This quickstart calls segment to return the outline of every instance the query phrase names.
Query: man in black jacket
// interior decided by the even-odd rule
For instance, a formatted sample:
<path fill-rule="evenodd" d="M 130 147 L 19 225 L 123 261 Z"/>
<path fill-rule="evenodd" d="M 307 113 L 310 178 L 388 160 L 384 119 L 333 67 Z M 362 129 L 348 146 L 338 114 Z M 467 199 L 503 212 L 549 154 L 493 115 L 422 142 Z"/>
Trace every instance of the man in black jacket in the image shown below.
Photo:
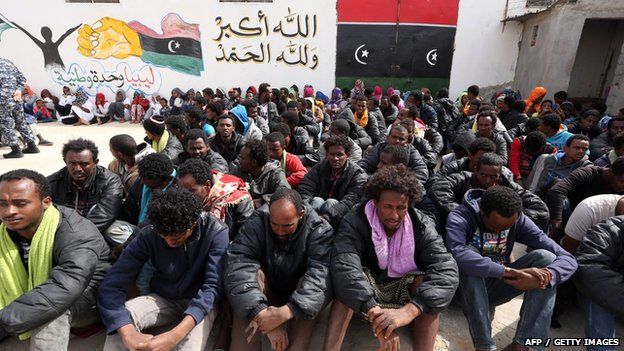
<path fill-rule="evenodd" d="M 211 148 L 222 156 L 228 164 L 234 161 L 238 156 L 243 145 L 242 136 L 235 131 L 235 117 L 231 114 L 219 116 L 216 129 L 217 134 L 213 139 L 211 143 Z"/>
<path fill-rule="evenodd" d="M 77 328 L 90 327 L 99 320 L 94 304 L 96 292 L 110 265 L 109 249 L 94 224 L 70 209 L 52 204 L 49 184 L 44 176 L 33 171 L 22 169 L 8 172 L 0 176 L 0 219 L 3 223 L 0 227 L 0 263 L 9 269 L 0 271 L 0 280 L 3 286 L 0 296 L 0 341 L 9 335 L 27 338 L 30 331 L 30 350 L 67 350 L 70 334 L 70 327 Z"/>
<path fill-rule="evenodd" d="M 544 202 L 536 195 L 525 190 L 519 185 L 506 177 L 502 176 L 503 161 L 495 153 L 488 153 L 481 155 L 475 173 L 464 171 L 440 178 L 431 184 L 428 190 L 428 194 L 432 199 L 444 217 L 445 217 L 462 203 L 465 195 L 468 190 L 475 188 L 487 189 L 496 185 L 504 186 L 512 189 L 521 197 L 523 204 L 523 213 L 529 217 L 537 226 L 543 229 L 547 226 L 549 218 L 549 211 Z"/>
<path fill-rule="evenodd" d="M 290 188 L 284 173 L 279 165 L 276 161 L 269 161 L 268 148 L 266 142 L 262 140 L 251 140 L 246 143 L 241 151 L 240 158 L 240 165 L 236 165 L 232 167 L 231 174 L 240 178 L 248 184 L 249 191 L 253 199 L 254 207 L 258 208 L 269 201 L 273 193 L 283 187 Z"/>
<path fill-rule="evenodd" d="M 550 212 L 551 220 L 551 229 L 549 234 L 556 242 L 562 238 L 564 225 L 567 220 L 564 216 L 564 210 L 572 212 L 581 201 L 591 196 L 603 194 L 624 194 L 624 157 L 620 157 L 612 164 L 611 168 L 604 168 L 593 166 L 583 167 L 575 170 L 566 178 L 558 182 L 548 190 L 546 198 L 546 203 Z"/>
<path fill-rule="evenodd" d="M 375 173 L 378 164 L 381 151 L 385 146 L 387 144 L 399 144 L 409 149 L 410 153 L 410 158 L 408 166 L 410 168 L 416 173 L 419 181 L 423 184 L 427 181 L 429 175 L 427 166 L 420 154 L 414 147 L 414 146 L 408 143 L 409 137 L 407 129 L 400 125 L 393 125 L 385 141 L 374 146 L 359 163 L 357 164 L 369 174 Z"/>
<path fill-rule="evenodd" d="M 600 223 L 588 231 L 582 243 L 576 252 L 576 256 L 578 264 L 578 269 L 575 280 L 575 285 L 584 296 L 585 313 L 586 317 L 585 336 L 589 338 L 615 338 L 615 318 L 624 319 L 624 305 L 622 301 L 624 293 L 624 282 L 622 278 L 624 274 L 624 216 L 617 216 Z M 611 348 L 605 347 L 604 350 L 615 350 L 615 347 Z"/>
<path fill-rule="evenodd" d="M 310 167 L 318 163 L 319 157 L 309 141 L 311 137 L 306 130 L 299 126 L 299 115 L 295 112 L 289 111 L 281 115 L 281 123 L 278 123 L 271 127 L 271 132 L 279 132 L 283 134 L 286 142 L 286 151 L 297 156 L 305 167 Z M 288 128 L 288 133 L 286 134 L 285 124 Z"/>
<path fill-rule="evenodd" d="M 179 154 L 177 158 L 173 161 L 175 165 L 179 165 L 192 158 L 198 158 L 205 162 L 213 169 L 226 174 L 229 171 L 228 164 L 224 158 L 220 154 L 213 151 L 210 147 L 207 136 L 203 130 L 199 129 L 192 129 L 186 133 L 184 143 L 185 151 Z"/>
<path fill-rule="evenodd" d="M 72 208 L 81 215 L 94 223 L 100 232 L 104 234 L 111 224 L 116 220 L 122 205 L 123 187 L 119 177 L 104 167 L 98 165 L 98 148 L 92 141 L 80 138 L 67 142 L 63 147 L 62 154 L 66 166 L 48 177 L 51 190 L 51 196 L 54 203 Z"/>
<path fill-rule="evenodd" d="M 336 236 L 330 265 L 336 298 L 334 302 L 335 319 L 329 321 L 327 338 L 341 340 L 333 349 L 340 348 L 348 323 L 339 324 L 342 315 L 351 316 L 354 312 L 366 316 L 371 323 L 374 334 L 378 337 L 381 350 L 398 350 L 399 340 L 395 329 L 412 323 L 414 329 L 414 350 L 433 350 L 439 323 L 439 312 L 450 303 L 459 282 L 457 265 L 444 246 L 441 238 L 435 229 L 435 223 L 418 210 L 413 209 L 412 204 L 420 201 L 421 188 L 416 176 L 403 165 L 382 168 L 371 177 L 365 188 L 366 196 L 371 199 L 357 205 L 345 218 Z M 340 334 L 339 338 L 332 334 Z"/>
<path fill-rule="evenodd" d="M 254 210 L 253 202 L 244 182 L 240 178 L 211 169 L 209 165 L 199 159 L 192 158 L 181 164 L 178 170 L 178 187 L 191 191 L 204 205 L 204 211 L 211 213 L 216 217 L 223 221 L 229 227 L 230 241 L 234 238 L 244 223 L 252 214 Z"/>
<path fill-rule="evenodd" d="M 364 185 L 368 177 L 365 171 L 349 160 L 352 144 L 351 140 L 344 135 L 338 134 L 327 139 L 324 144 L 327 157 L 308 172 L 299 186 L 298 190 L 304 200 L 320 215 L 330 222 L 334 227 L 338 226 L 341 219 L 360 199 Z"/>
<path fill-rule="evenodd" d="M 231 350 L 259 350 L 261 341 L 257 329 L 268 336 L 273 350 L 307 350 L 315 319 L 332 297 L 329 263 L 333 237 L 332 227 L 310 208 L 302 204 L 302 199 L 296 191 L 289 189 L 279 189 L 271 198 L 269 206 L 258 210 L 247 221 L 228 249 L 224 283 L 226 294 L 235 314 L 232 335 Z M 292 323 L 288 333 L 286 326 Z"/>
<path fill-rule="evenodd" d="M 438 129 L 438 117 L 434 109 L 428 104 L 424 100 L 422 92 L 418 91 L 413 91 L 412 94 L 414 97 L 415 106 L 420 109 L 420 118 L 425 122 L 427 126 L 436 130 Z"/>
<path fill-rule="evenodd" d="M 477 125 L 477 129 L 476 133 L 477 138 L 486 138 L 492 141 L 496 146 L 496 153 L 502 158 L 505 163 L 507 163 L 508 157 L 508 150 L 507 143 L 502 135 L 495 131 L 495 127 L 498 122 L 498 119 L 496 115 L 493 111 L 486 111 L 484 112 L 480 112 L 477 116 L 475 122 Z"/>

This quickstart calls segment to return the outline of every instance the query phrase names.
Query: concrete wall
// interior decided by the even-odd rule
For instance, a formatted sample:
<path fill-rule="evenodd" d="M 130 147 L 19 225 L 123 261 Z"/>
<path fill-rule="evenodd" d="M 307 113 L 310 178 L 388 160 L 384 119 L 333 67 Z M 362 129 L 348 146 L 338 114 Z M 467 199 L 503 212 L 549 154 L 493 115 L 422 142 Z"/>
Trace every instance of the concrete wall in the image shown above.
<path fill-rule="evenodd" d="M 547 97 L 551 98 L 553 93 L 559 90 L 568 90 L 570 78 L 583 28 L 586 18 L 624 18 L 624 1 L 602 1 L 580 0 L 575 3 L 559 5 L 548 11 L 533 16 L 524 22 L 524 27 L 515 77 L 515 85 L 526 96 L 531 89 L 538 85 L 543 85 L 549 92 Z M 535 46 L 531 46 L 531 35 L 535 25 L 539 26 L 538 35 Z"/>
<path fill-rule="evenodd" d="M 505 0 L 460 0 L 459 11 L 449 91 L 454 99 L 471 84 L 478 84 L 482 89 L 482 95 L 490 97 L 492 91 L 513 83 L 518 53 L 518 42 L 522 33 L 523 24 L 516 22 L 504 23 L 500 21 L 505 17 Z"/>
<path fill-rule="evenodd" d="M 243 90 L 252 84 L 256 86 L 265 80 L 275 87 L 310 84 L 324 91 L 330 91 L 335 85 L 336 49 L 336 0 L 299 1 L 275 0 L 271 3 L 226 3 L 213 0 L 199 2 L 154 0 L 122 0 L 117 4 L 67 3 L 63 0 L 47 0 L 43 8 L 40 0 L 24 0 L 19 2 L 0 0 L 0 12 L 5 18 L 18 24 L 41 41 L 41 27 L 46 26 L 52 30 L 54 42 L 71 27 L 81 28 L 71 32 L 59 45 L 58 52 L 65 67 L 53 66 L 44 67 L 44 57 L 40 48 L 20 29 L 8 29 L 1 33 L 0 56 L 10 59 L 24 72 L 36 92 L 46 87 L 59 94 L 62 85 L 83 86 L 91 96 L 97 92 L 105 92 L 110 98 L 118 87 L 129 91 L 140 89 L 149 94 L 159 91 L 168 96 L 172 88 L 179 87 L 185 90 L 191 88 L 242 86 Z M 87 25 L 94 26 L 107 15 L 115 20 L 110 29 L 101 31 L 99 46 L 96 50 L 86 49 L 79 53 L 79 47 L 88 47 L 97 40 L 89 37 Z M 132 32 L 144 34 L 152 39 L 151 48 L 142 41 L 143 49 L 136 50 L 137 37 Z M 178 53 L 186 47 L 193 59 L 185 58 Z M 304 23 L 307 15 L 310 27 L 307 31 Z M 297 34 L 297 20 L 302 23 Z M 54 48 L 48 48 L 49 54 L 53 54 Z"/>
<path fill-rule="evenodd" d="M 569 96 L 574 97 L 604 97 L 601 85 L 605 79 L 606 85 L 610 83 L 613 76 L 613 69 L 606 73 L 610 58 L 613 52 L 615 61 L 611 64 L 616 64 L 624 35 L 624 21 L 600 20 L 587 20 L 584 26 L 571 75 L 568 91 Z"/>

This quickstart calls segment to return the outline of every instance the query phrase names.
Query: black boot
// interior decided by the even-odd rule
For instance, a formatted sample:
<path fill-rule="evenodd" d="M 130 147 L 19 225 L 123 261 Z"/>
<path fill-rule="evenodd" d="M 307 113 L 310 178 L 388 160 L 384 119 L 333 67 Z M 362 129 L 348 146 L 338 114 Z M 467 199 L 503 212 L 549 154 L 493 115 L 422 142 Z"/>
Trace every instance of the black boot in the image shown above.
<path fill-rule="evenodd" d="M 12 151 L 11 152 L 3 155 L 4 158 L 20 158 L 24 157 L 24 155 L 20 149 L 19 146 L 13 146 L 11 147 Z"/>
<path fill-rule="evenodd" d="M 25 148 L 21 151 L 25 154 L 30 154 L 39 153 L 40 151 L 37 146 L 35 142 L 29 142 L 26 148 Z"/>

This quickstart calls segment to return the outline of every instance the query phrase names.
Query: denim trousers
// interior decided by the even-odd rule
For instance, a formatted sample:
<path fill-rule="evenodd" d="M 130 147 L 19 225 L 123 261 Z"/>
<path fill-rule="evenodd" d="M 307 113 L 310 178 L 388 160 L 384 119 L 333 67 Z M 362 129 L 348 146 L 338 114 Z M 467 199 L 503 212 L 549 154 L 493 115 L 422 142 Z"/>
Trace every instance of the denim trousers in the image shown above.
<path fill-rule="evenodd" d="M 513 342 L 523 345 L 527 338 L 546 338 L 548 333 L 556 295 L 556 288 L 536 289 L 526 291 L 518 290 L 511 286 L 504 283 L 502 279 L 475 277 L 461 274 L 458 292 L 460 292 L 463 311 L 468 321 L 471 336 L 475 348 L 482 350 L 496 350 L 496 345 L 493 340 L 489 312 L 490 306 L 497 306 L 505 303 L 517 296 L 525 294 L 520 312 L 520 317 Z M 510 268 L 520 269 L 527 268 L 544 268 L 553 262 L 557 256 L 546 250 L 538 249 L 528 253 L 509 265 Z M 545 348 L 537 347 L 538 351 Z"/>
<path fill-rule="evenodd" d="M 310 206 L 320 215 L 324 214 L 328 214 L 328 211 L 334 206 L 340 202 L 336 199 L 330 198 L 326 200 L 322 198 L 318 197 L 315 197 L 310 200 L 309 201 Z"/>
<path fill-rule="evenodd" d="M 586 297 L 579 294 L 579 297 L 585 311 L 585 338 L 615 338 L 615 318 L 613 314 L 603 307 Z M 616 347 L 612 346 L 588 346 L 587 351 L 614 351 Z"/>
<path fill-rule="evenodd" d="M 184 313 L 189 304 L 190 300 L 180 300 L 176 301 L 167 299 L 155 294 L 148 294 L 150 295 L 138 297 L 126 302 L 125 307 L 130 313 L 135 326 L 138 331 L 145 332 L 146 330 L 163 332 L 169 330 L 174 327 L 185 317 Z M 173 350 L 180 351 L 203 351 L 206 346 L 217 310 L 213 309 L 191 331 Z M 114 333 L 107 336 L 103 351 L 111 351 L 128 350 L 123 343 L 121 336 L 118 333 Z M 153 335 L 159 334 L 155 332 Z"/>

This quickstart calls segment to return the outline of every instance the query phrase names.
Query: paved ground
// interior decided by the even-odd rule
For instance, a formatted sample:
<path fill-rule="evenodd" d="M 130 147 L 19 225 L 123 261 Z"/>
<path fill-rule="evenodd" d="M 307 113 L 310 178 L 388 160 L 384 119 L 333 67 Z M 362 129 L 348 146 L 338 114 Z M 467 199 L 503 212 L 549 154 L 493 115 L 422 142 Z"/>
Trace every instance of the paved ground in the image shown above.
<path fill-rule="evenodd" d="M 54 146 L 41 148 L 41 154 L 28 155 L 24 158 L 8 160 L 0 158 L 0 172 L 21 168 L 31 168 L 47 175 L 64 166 L 61 155 L 62 144 L 71 138 L 82 137 L 93 140 L 100 148 L 100 164 L 106 166 L 112 159 L 108 146 L 108 140 L 114 135 L 125 132 L 139 140 L 144 136 L 143 130 L 140 126 L 114 123 L 103 126 L 76 127 L 51 124 L 39 126 L 44 136 L 55 142 Z M 442 312 L 440 329 L 436 344 L 436 351 L 459 351 L 472 350 L 472 346 L 467 323 L 459 308 L 452 307 Z M 510 343 L 514 335 L 520 307 L 522 302 L 519 297 L 497 308 L 492 327 L 495 340 L 500 349 Z M 376 350 L 376 340 L 373 336 L 370 328 L 364 321 L 353 319 L 342 349 L 352 351 Z M 560 319 L 563 329 L 551 329 L 550 337 L 582 338 L 584 324 L 581 310 L 574 309 L 565 313 Z M 70 351 L 92 350 L 101 350 L 105 336 L 102 332 L 88 339 L 73 338 L 70 344 Z M 321 350 L 322 343 L 327 316 L 326 310 L 314 333 L 310 350 Z M 0 345 L 0 351 L 12 351 L 27 350 L 26 345 L 21 345 L 14 339 Z M 411 331 L 404 327 L 401 331 L 402 349 L 410 350 Z M 582 348 L 560 347 L 552 347 L 551 350 L 582 350 Z M 0 153 L 8 152 L 8 148 L 0 148 Z M 515 252 L 522 253 L 522 248 L 516 248 Z M 622 324 L 617 326 L 621 334 Z"/>

